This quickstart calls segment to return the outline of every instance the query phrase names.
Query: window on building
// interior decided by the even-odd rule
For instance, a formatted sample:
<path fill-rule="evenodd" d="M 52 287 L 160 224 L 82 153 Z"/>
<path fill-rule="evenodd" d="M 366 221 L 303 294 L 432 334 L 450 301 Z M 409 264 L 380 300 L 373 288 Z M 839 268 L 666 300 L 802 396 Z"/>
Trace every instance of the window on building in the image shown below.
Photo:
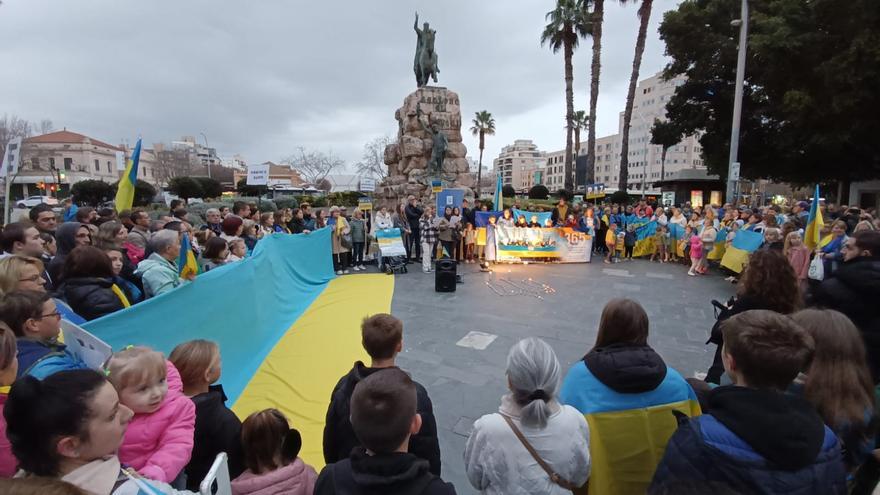
<path fill-rule="evenodd" d="M 37 170 L 41 169 L 40 168 L 40 165 L 39 158 L 37 157 L 33 157 L 31 160 L 32 169 Z"/>
<path fill-rule="evenodd" d="M 99 159 L 95 159 L 94 162 L 95 171 L 100 171 Z"/>
<path fill-rule="evenodd" d="M 68 170 L 72 170 L 73 162 L 72 158 L 64 158 L 64 169 L 70 171 Z"/>
<path fill-rule="evenodd" d="M 50 169 L 54 168 L 55 166 L 55 161 L 54 157 L 50 157 L 49 160 Z"/>
<path fill-rule="evenodd" d="M 111 174 L 112 174 L 112 166 L 110 161 L 108 161 L 107 164 L 107 172 Z"/>

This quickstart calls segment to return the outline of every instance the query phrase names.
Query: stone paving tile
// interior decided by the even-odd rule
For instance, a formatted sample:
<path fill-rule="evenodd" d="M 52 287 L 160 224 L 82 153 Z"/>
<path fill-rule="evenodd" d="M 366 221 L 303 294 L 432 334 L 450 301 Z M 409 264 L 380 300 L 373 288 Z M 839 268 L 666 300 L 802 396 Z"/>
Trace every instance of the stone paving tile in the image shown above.
<path fill-rule="evenodd" d="M 496 266 L 491 274 L 479 273 L 477 265 L 461 265 L 460 270 L 464 283 L 457 286 L 456 293 L 434 293 L 434 277 L 415 270 L 396 277 L 392 312 L 404 321 L 404 351 L 399 357 L 399 365 L 426 387 L 432 400 L 439 431 L 443 466 L 443 478 L 454 483 L 458 494 L 475 494 L 465 475 L 462 456 L 467 434 L 475 419 L 497 410 L 506 388 L 504 373 L 508 350 L 519 339 L 530 336 L 540 336 L 554 348 L 562 366 L 566 368 L 583 357 L 595 341 L 599 318 L 604 304 L 613 297 L 631 297 L 641 302 L 649 316 L 652 328 L 649 342 L 669 365 L 686 377 L 707 370 L 714 353 L 714 346 L 703 345 L 714 322 L 710 299 L 728 300 L 735 288 L 718 276 L 688 277 L 683 265 L 650 263 L 640 260 L 612 267 L 595 260 L 589 264 L 509 265 Z M 502 278 L 518 281 L 531 278 L 537 283 L 551 286 L 557 291 L 540 299 L 521 295 L 500 297 L 485 285 L 487 281 L 495 283 Z M 472 330 L 498 336 L 484 351 L 454 345 Z"/>

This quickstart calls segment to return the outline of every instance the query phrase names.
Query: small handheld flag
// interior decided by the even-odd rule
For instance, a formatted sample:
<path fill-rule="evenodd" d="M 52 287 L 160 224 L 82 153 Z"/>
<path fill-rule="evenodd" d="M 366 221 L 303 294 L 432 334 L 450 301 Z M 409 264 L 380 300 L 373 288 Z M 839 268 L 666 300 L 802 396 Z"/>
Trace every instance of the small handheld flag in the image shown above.
<path fill-rule="evenodd" d="M 815 189 L 813 200 L 811 204 L 807 223 L 804 235 L 804 245 L 813 250 L 820 244 L 821 236 L 821 230 L 824 226 L 821 210 L 819 208 L 819 200 L 820 196 L 818 183 Z"/>
<path fill-rule="evenodd" d="M 135 186 L 137 179 L 140 152 L 142 144 L 139 138 L 132 154 L 127 163 L 124 173 L 119 181 L 115 201 L 115 208 L 117 212 L 131 209 L 133 205 Z"/>
<path fill-rule="evenodd" d="M 192 246 L 188 234 L 185 233 L 182 238 L 181 241 L 180 253 L 178 259 L 178 267 L 181 278 L 188 278 L 192 276 L 198 275 L 199 271 L 195 256 L 192 250 Z"/>

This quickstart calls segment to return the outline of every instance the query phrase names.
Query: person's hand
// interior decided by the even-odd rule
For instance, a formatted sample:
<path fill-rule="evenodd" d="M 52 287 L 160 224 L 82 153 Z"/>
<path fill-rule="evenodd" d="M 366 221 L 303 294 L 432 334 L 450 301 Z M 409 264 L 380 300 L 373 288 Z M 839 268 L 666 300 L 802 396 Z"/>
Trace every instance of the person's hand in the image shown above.
<path fill-rule="evenodd" d="M 196 274 L 190 273 L 183 278 L 188 281 L 192 281 L 196 278 Z"/>

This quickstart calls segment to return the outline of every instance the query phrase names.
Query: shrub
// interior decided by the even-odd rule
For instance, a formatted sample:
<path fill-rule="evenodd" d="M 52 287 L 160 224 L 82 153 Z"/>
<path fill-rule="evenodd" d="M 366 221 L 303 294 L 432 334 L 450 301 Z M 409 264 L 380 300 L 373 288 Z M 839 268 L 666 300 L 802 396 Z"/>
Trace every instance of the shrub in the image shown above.
<path fill-rule="evenodd" d="M 204 191 L 200 183 L 191 177 L 183 176 L 170 179 L 168 186 L 168 190 L 172 193 L 185 200 L 185 201 L 191 198 L 200 198 L 204 196 Z"/>
<path fill-rule="evenodd" d="M 610 195 L 609 201 L 612 203 L 625 205 L 629 203 L 630 198 L 626 191 L 616 191 Z"/>
<path fill-rule="evenodd" d="M 299 202 L 294 198 L 281 198 L 279 199 L 275 199 L 273 200 L 275 204 L 278 209 L 287 208 L 291 208 L 291 209 L 299 207 Z"/>
<path fill-rule="evenodd" d="M 502 189 L 502 196 L 506 198 L 512 197 L 516 197 L 516 192 L 514 188 L 510 185 L 505 185 Z"/>
<path fill-rule="evenodd" d="M 548 199 L 549 195 L 549 191 L 546 186 L 539 184 L 534 186 L 529 190 L 528 195 L 528 199 L 537 199 L 544 200 Z"/>
<path fill-rule="evenodd" d="M 268 192 L 268 186 L 251 186 L 246 183 L 247 178 L 241 178 L 236 185 L 236 191 L 240 194 L 244 196 L 249 196 L 258 197 L 264 195 Z"/>
<path fill-rule="evenodd" d="M 567 201 L 571 201 L 571 200 L 573 196 L 571 192 L 566 189 L 559 189 L 554 193 L 554 197 L 558 200 L 559 198 L 563 198 Z"/>
<path fill-rule="evenodd" d="M 202 189 L 204 198 L 217 198 L 221 197 L 223 190 L 221 183 L 215 179 L 207 177 L 192 177 L 197 182 L 198 182 Z"/>
<path fill-rule="evenodd" d="M 90 180 L 77 181 L 71 188 L 71 193 L 78 204 L 96 207 L 112 199 L 115 195 L 115 188 L 102 180 Z"/>

